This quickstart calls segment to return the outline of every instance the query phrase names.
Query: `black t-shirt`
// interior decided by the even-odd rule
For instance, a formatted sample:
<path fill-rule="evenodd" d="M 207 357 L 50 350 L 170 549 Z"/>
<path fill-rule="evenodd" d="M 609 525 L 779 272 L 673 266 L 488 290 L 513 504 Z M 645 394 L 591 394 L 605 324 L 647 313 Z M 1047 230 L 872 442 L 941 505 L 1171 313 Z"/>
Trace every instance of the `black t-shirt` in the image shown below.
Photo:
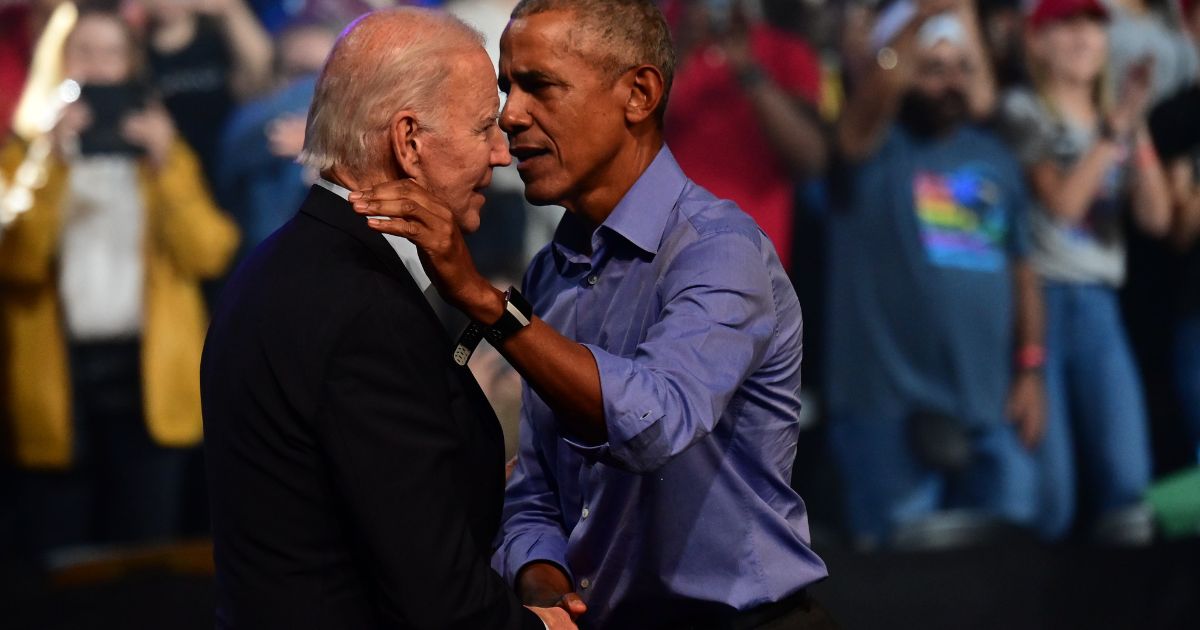
<path fill-rule="evenodd" d="M 200 18 L 194 40 L 179 51 L 164 53 L 149 48 L 148 59 L 152 80 L 181 135 L 198 154 L 210 179 L 217 156 L 219 140 L 226 120 L 234 108 L 234 101 L 230 85 L 232 57 L 218 25 L 206 18 Z"/>
<path fill-rule="evenodd" d="M 1168 162 L 1183 157 L 1192 160 L 1194 172 L 1200 175 L 1200 84 L 1196 84 L 1182 90 L 1164 101 L 1152 111 L 1149 122 L 1155 146 L 1164 161 Z M 1200 314 L 1200 243 L 1193 245 L 1183 258 L 1181 305 L 1185 312 L 1192 314 Z"/>

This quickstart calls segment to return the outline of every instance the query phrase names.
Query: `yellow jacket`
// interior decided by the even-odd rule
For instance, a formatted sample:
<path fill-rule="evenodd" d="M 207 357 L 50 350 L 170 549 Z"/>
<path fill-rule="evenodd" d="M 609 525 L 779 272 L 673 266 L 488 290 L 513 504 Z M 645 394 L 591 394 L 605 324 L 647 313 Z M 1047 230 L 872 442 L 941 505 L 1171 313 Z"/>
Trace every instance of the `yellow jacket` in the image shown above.
<path fill-rule="evenodd" d="M 204 183 L 194 154 L 177 140 L 163 166 L 157 171 L 144 164 L 140 170 L 140 190 L 146 211 L 144 310 L 141 357 L 145 419 L 150 435 L 163 446 L 195 445 L 202 437 L 199 368 L 207 321 L 199 280 L 220 276 L 234 254 L 239 234 L 234 224 L 214 203 Z M 45 186 L 35 194 L 35 203 L 0 235 L 0 395 L 15 462 L 24 467 L 64 468 L 72 464 L 72 411 L 65 333 L 62 325 L 56 269 L 63 196 L 67 181 L 67 166 L 52 157 Z M 10 141 L 0 154 L 0 166 L 8 181 L 24 156 L 24 143 Z"/>

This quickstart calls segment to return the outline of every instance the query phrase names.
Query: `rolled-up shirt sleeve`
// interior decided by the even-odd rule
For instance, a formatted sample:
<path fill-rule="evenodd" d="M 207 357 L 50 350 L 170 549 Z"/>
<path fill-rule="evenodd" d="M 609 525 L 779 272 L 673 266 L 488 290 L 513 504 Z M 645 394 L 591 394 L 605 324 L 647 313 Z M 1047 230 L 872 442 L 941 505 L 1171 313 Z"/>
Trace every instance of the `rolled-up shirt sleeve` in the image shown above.
<path fill-rule="evenodd" d="M 520 429 L 518 462 L 506 490 L 502 523 L 492 561 L 492 567 L 513 585 L 521 568 L 530 562 L 543 561 L 557 564 L 574 583 L 567 564 L 567 536 L 554 481 L 552 475 L 553 467 L 549 465 L 543 452 L 529 411 L 531 407 L 530 392 L 526 386 L 523 396 L 523 408 Z"/>
<path fill-rule="evenodd" d="M 594 344 L 584 344 L 594 356 L 599 371 L 608 438 L 605 444 L 591 445 L 567 438 L 567 442 L 584 456 L 631 472 L 653 472 L 713 430 L 738 388 L 762 361 L 776 328 L 775 300 L 760 241 L 766 237 L 733 230 L 708 234 L 685 247 L 671 262 L 660 285 L 664 306 L 660 319 L 654 323 L 632 357 L 617 356 Z"/>

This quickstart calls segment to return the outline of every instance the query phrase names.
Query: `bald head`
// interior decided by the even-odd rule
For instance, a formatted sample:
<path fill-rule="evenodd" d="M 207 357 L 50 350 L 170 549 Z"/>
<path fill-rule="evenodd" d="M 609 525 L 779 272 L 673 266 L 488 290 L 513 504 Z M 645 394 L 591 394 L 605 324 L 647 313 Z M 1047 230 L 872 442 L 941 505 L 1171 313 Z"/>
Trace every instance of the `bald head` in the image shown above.
<path fill-rule="evenodd" d="M 456 61 L 465 53 L 481 50 L 484 37 L 457 19 L 445 13 L 410 7 L 404 7 L 368 13 L 350 24 L 339 37 L 318 80 L 308 118 L 304 148 L 299 161 L 321 172 L 337 167 L 352 173 L 371 173 L 390 158 L 389 124 L 397 112 L 410 110 L 421 127 L 435 129 L 439 122 L 439 94 Z"/>

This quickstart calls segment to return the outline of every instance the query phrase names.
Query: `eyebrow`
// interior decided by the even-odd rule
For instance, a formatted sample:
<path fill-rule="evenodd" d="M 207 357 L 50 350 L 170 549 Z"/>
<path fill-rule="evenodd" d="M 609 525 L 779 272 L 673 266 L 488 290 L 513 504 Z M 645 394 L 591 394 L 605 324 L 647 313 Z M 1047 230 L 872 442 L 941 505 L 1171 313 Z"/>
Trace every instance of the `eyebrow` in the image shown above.
<path fill-rule="evenodd" d="M 570 87 L 570 83 L 564 79 L 553 74 L 541 70 L 531 69 L 529 70 L 521 70 L 511 71 L 510 73 L 516 83 L 521 83 L 540 82 L 566 86 Z M 508 78 L 503 76 L 499 78 L 498 83 L 502 89 L 511 84 Z"/>

